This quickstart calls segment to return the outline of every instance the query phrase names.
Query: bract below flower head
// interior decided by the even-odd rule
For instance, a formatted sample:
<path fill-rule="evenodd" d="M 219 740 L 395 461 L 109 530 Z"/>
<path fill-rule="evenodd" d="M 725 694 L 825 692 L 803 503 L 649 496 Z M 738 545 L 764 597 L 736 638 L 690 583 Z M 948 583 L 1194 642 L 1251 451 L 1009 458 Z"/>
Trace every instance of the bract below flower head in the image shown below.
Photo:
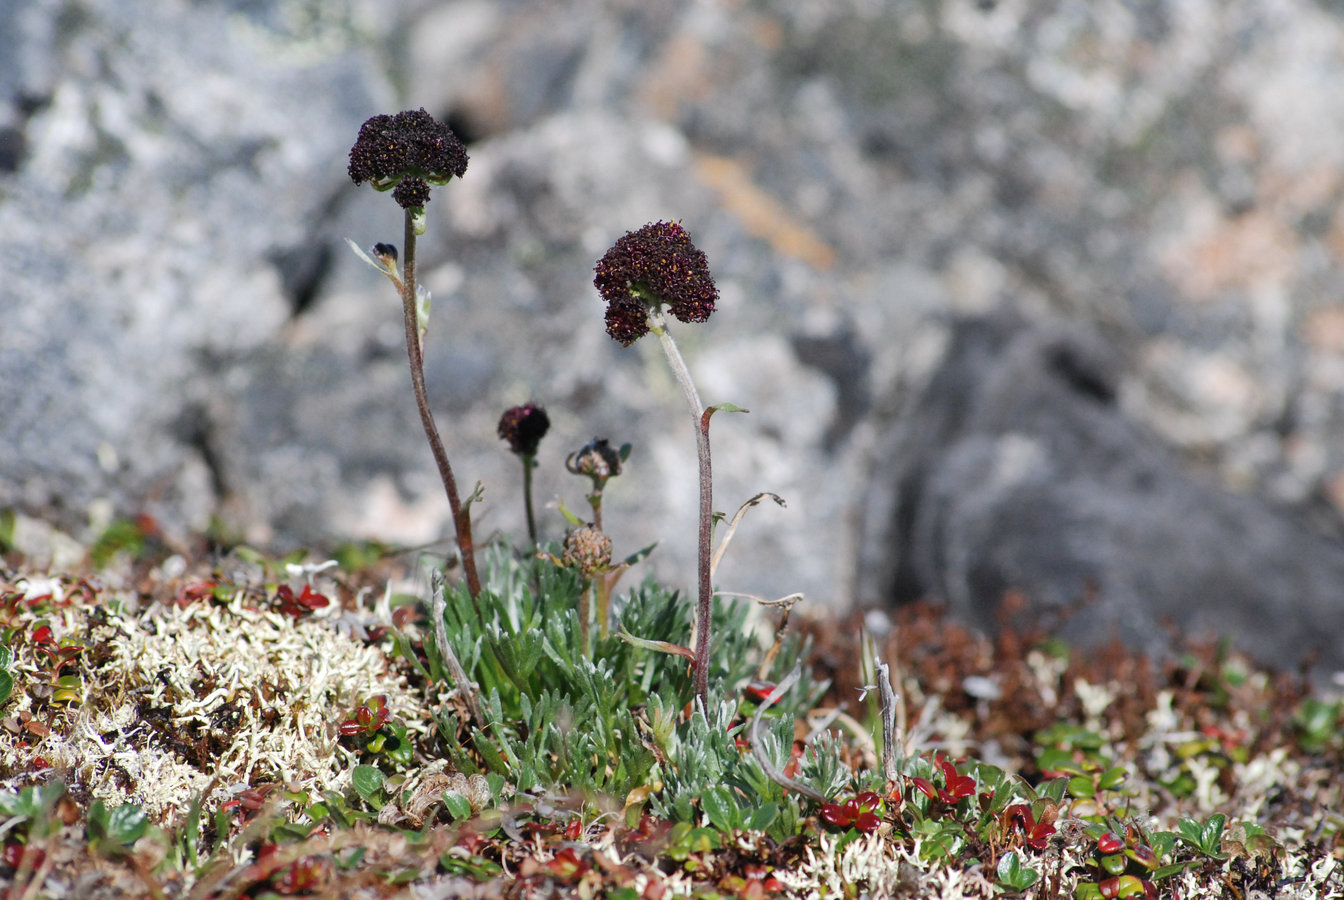
<path fill-rule="evenodd" d="M 606 321 L 608 334 L 626 347 L 648 332 L 647 309 L 654 305 L 663 305 L 679 322 L 704 322 L 714 310 L 718 294 L 704 253 L 694 246 L 684 228 L 679 223 L 659 222 L 625 234 L 596 264 L 594 285 L 607 304 Z"/>
<path fill-rule="evenodd" d="M 402 193 L 424 194 L 418 207 L 428 200 L 428 184 L 440 185 L 465 173 L 469 158 L 462 143 L 447 125 L 437 122 L 423 108 L 390 115 L 376 115 L 362 125 L 356 142 L 350 151 L 348 173 L 356 185 L 368 180 L 377 189 L 386 190 L 399 185 L 404 180 L 420 179 L 420 186 L 413 185 Z M 403 195 L 397 201 L 407 208 Z"/>

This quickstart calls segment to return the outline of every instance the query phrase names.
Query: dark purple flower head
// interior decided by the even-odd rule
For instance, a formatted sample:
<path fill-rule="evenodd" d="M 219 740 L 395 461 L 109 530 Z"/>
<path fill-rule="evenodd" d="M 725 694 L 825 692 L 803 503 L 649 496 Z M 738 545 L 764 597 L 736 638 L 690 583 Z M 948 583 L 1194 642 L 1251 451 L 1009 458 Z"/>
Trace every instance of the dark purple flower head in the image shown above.
<path fill-rule="evenodd" d="M 348 173 L 357 185 L 369 180 L 378 190 L 386 190 L 395 186 L 401 188 L 394 196 L 404 208 L 418 208 L 428 201 L 429 184 L 441 185 L 465 173 L 469 159 L 464 146 L 448 126 L 437 122 L 422 108 L 400 112 L 395 115 L 377 115 L 367 120 L 361 128 L 356 142 L 350 151 Z"/>
<path fill-rule="evenodd" d="M 498 436 L 509 443 L 511 452 L 521 456 L 535 456 L 541 440 L 549 429 L 549 417 L 543 408 L 533 403 L 528 403 L 508 410 L 502 415 L 498 425 Z"/>
<path fill-rule="evenodd" d="M 422 207 L 430 200 L 430 191 L 428 183 L 423 179 L 416 177 L 408 177 L 401 180 L 392 191 L 394 200 L 404 209 L 417 209 Z"/>
<path fill-rule="evenodd" d="M 705 321 L 714 310 L 718 292 L 708 268 L 706 255 L 693 245 L 685 229 L 679 223 L 659 222 L 625 234 L 596 264 L 594 284 L 607 304 L 606 320 L 608 333 L 626 347 L 648 332 L 647 311 L 650 306 L 661 303 L 678 320 L 689 323 Z"/>

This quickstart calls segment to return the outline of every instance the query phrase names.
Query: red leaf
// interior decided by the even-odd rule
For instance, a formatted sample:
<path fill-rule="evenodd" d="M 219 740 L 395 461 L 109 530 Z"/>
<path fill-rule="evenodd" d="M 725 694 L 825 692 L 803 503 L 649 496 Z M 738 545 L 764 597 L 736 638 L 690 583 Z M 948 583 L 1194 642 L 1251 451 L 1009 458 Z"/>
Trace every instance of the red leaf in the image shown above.
<path fill-rule="evenodd" d="M 873 812 L 863 811 L 855 818 L 854 825 L 859 831 L 866 832 L 873 832 L 879 828 L 881 821 Z"/>
<path fill-rule="evenodd" d="M 829 824 L 838 827 L 847 827 L 852 824 L 852 818 L 839 804 L 829 803 L 823 806 L 821 812 L 821 818 Z"/>
<path fill-rule="evenodd" d="M 776 695 L 777 687 L 776 683 L 768 681 L 753 681 L 743 690 L 747 697 L 757 703 L 767 703 L 778 699 Z"/>
<path fill-rule="evenodd" d="M 1138 844 L 1130 850 L 1128 855 L 1136 861 L 1147 868 L 1151 869 L 1156 867 L 1158 861 L 1156 855 L 1152 849 L 1145 844 Z"/>

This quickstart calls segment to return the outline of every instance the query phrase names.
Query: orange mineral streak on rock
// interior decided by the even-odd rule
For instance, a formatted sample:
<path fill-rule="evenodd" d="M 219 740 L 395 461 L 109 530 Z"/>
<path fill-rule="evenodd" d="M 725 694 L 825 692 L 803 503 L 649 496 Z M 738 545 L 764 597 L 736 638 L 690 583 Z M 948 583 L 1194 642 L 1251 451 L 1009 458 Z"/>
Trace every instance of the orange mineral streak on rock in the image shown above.
<path fill-rule="evenodd" d="M 694 171 L 699 179 L 718 193 L 725 208 L 736 217 L 750 234 L 768 241 L 774 250 L 781 255 L 801 260 L 819 270 L 826 270 L 834 266 L 836 251 L 793 217 L 785 204 L 755 184 L 746 166 L 734 159 L 711 155 L 697 155 L 694 161 Z"/>

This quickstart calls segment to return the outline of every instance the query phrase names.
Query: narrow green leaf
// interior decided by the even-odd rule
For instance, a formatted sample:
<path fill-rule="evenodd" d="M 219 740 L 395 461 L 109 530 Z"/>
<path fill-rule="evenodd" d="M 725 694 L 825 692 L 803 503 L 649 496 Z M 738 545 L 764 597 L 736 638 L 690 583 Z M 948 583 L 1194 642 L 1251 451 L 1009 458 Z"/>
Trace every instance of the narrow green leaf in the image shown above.
<path fill-rule="evenodd" d="M 633 565 L 641 561 L 649 556 L 657 546 L 658 542 L 654 542 L 624 558 L 621 562 L 622 565 Z"/>
<path fill-rule="evenodd" d="M 617 636 L 626 642 L 642 648 L 682 656 L 694 662 L 694 652 L 683 646 L 664 641 L 639 638 L 622 629 Z"/>

